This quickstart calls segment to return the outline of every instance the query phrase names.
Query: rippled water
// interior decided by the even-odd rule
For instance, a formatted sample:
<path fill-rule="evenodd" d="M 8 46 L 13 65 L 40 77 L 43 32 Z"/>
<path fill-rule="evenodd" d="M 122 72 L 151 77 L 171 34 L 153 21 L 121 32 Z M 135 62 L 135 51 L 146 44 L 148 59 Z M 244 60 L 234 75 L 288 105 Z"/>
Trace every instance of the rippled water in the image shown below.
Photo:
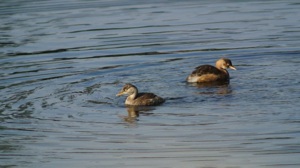
<path fill-rule="evenodd" d="M 300 58 L 300 4 L 297 0 L 279 1 L 156 1 L 68 1 L 11 1 L 0 2 L 0 101 L 0 157 L 0 167 L 161 167 L 181 167 L 300 167 L 300 116 L 299 112 L 300 88 L 299 68 Z M 203 64 L 213 64 L 220 57 L 229 57 L 238 70 L 229 72 L 231 76 L 230 86 L 208 87 L 198 87 L 185 83 L 186 76 L 197 66 Z M 142 91 L 154 92 L 168 100 L 161 106 L 144 109 L 127 109 L 124 105 L 125 97 L 115 98 L 116 94 L 127 81 L 133 83 Z"/>

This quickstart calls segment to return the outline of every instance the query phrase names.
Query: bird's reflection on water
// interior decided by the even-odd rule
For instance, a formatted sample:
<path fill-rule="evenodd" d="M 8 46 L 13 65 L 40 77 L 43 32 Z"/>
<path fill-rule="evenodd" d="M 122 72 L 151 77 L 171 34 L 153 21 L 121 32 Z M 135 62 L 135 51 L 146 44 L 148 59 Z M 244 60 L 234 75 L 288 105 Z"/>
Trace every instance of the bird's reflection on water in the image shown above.
<path fill-rule="evenodd" d="M 232 89 L 228 82 L 227 84 L 214 82 L 212 83 L 189 83 L 189 85 L 197 88 L 202 90 L 203 88 L 204 90 L 196 93 L 201 94 L 205 94 L 209 95 L 210 94 L 214 94 L 225 95 L 230 94 L 232 93 Z"/>
<path fill-rule="evenodd" d="M 132 124 L 136 123 L 139 119 L 140 114 L 146 115 L 145 116 L 153 114 L 150 112 L 156 109 L 155 108 L 154 106 L 126 106 L 126 111 L 127 109 L 128 115 L 126 116 L 122 116 L 122 119 L 126 122 Z"/>

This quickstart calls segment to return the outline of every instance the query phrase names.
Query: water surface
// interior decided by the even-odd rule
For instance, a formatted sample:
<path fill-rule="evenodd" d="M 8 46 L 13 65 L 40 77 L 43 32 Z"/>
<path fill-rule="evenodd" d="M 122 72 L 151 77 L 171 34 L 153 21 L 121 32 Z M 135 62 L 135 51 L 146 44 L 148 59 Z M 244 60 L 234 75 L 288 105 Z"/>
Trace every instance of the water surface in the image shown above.
<path fill-rule="evenodd" d="M 1 167 L 155 167 L 273 167 L 299 167 L 300 141 L 300 123 L 299 105 L 300 81 L 298 68 L 300 62 L 299 1 L 293 1 L 184 1 L 155 1 L 151 2 L 131 1 L 66 1 L 25 2 L 5 1 L 0 4 L 0 101 L 0 133 Z M 238 70 L 230 71 L 231 81 L 229 86 L 199 87 L 185 83 L 185 78 L 197 66 L 203 64 L 213 64 L 220 57 L 229 57 Z M 114 97 L 126 82 L 134 83 L 141 91 L 153 92 L 168 99 L 162 106 L 143 109 L 125 108 L 124 103 L 125 97 L 118 98 Z"/>

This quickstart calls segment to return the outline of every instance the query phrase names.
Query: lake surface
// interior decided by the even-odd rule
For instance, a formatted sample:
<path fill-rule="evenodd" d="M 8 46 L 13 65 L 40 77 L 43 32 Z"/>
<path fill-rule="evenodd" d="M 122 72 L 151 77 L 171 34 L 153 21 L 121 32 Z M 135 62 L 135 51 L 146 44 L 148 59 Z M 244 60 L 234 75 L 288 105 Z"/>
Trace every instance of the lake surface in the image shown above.
<path fill-rule="evenodd" d="M 117 167 L 206 168 L 300 167 L 300 78 L 299 74 L 300 56 L 300 4 L 298 0 L 258 1 L 130 1 L 82 1 L 58 0 L 35 2 L 37 1 L 1 1 L 0 8 L 0 141 L 0 167 L 36 167 L 40 168 L 65 167 L 80 168 Z M 204 64 L 213 64 L 221 57 L 229 57 L 238 71 L 229 70 L 231 80 L 229 86 L 200 87 L 185 83 L 185 78 L 193 71 L 194 67 Z M 167 99 L 163 105 L 145 109 L 133 109 L 124 107 L 125 97 L 115 97 L 124 84 L 129 82 L 135 84 L 140 91 L 153 92 Z"/>

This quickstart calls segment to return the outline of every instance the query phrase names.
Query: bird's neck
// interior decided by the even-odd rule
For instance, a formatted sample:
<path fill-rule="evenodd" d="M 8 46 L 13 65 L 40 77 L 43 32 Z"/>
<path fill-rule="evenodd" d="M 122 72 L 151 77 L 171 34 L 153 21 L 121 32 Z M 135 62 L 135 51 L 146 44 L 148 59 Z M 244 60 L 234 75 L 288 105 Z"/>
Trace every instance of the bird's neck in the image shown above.
<path fill-rule="evenodd" d="M 227 70 L 225 69 L 219 69 L 222 71 L 226 74 L 228 75 L 229 74 Z"/>
<path fill-rule="evenodd" d="M 127 97 L 132 100 L 133 100 L 137 97 L 138 91 L 139 90 L 135 89 L 132 94 Z"/>
<path fill-rule="evenodd" d="M 224 73 L 228 75 L 229 74 L 227 70 L 223 68 L 222 67 L 222 66 L 215 65 L 217 66 L 215 67 Z"/>

